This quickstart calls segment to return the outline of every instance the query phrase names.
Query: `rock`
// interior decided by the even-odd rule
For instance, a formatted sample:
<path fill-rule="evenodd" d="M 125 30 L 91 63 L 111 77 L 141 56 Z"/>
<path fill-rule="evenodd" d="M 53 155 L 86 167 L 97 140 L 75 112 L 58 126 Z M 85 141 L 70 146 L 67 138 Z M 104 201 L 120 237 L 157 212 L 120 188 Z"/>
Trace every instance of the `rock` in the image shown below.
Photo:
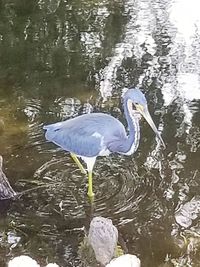
<path fill-rule="evenodd" d="M 28 256 L 23 255 L 16 257 L 9 261 L 8 266 L 9 267 L 40 267 L 35 260 L 34 260 L 30 257 Z"/>
<path fill-rule="evenodd" d="M 21 255 L 21 256 L 16 257 L 9 261 L 8 266 L 9 267 L 40 267 L 40 265 L 34 260 L 30 257 L 25 255 Z M 50 263 L 45 267 L 60 267 L 55 263 Z"/>
<path fill-rule="evenodd" d="M 94 251 L 95 255 L 97 261 L 104 265 L 105 265 L 110 262 L 110 260 L 114 257 L 116 246 L 117 248 L 118 236 L 118 231 L 116 227 L 112 224 L 112 220 L 106 218 L 100 217 L 96 217 L 94 218 L 93 218 L 90 224 L 89 234 L 88 236 L 88 240 Z"/>
<path fill-rule="evenodd" d="M 117 258 L 112 260 L 109 264 L 106 265 L 106 267 L 140 267 L 141 265 L 140 260 L 137 256 L 129 254 L 124 254 L 126 255 L 123 255 Z"/>
<path fill-rule="evenodd" d="M 12 188 L 7 178 L 2 169 L 3 161 L 3 159 L 1 155 L 0 158 L 0 200 L 10 199 L 15 197 L 17 194 Z"/>
<path fill-rule="evenodd" d="M 55 263 L 50 263 L 45 267 L 60 267 Z"/>

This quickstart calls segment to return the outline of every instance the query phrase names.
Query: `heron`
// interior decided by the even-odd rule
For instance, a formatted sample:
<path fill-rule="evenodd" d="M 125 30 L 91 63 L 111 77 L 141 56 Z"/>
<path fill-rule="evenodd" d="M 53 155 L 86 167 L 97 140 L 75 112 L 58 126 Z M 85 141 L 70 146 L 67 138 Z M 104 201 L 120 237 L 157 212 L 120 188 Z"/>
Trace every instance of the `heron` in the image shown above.
<path fill-rule="evenodd" d="M 87 193 L 90 198 L 94 197 L 92 180 L 93 176 L 92 174 L 94 165 L 98 156 L 107 156 L 112 153 L 116 153 L 124 155 L 132 155 L 137 149 L 139 144 L 140 134 L 139 122 L 141 115 L 145 118 L 165 148 L 165 145 L 163 140 L 152 119 L 147 106 L 147 100 L 141 90 L 136 88 L 125 89 L 122 95 L 122 99 L 125 117 L 128 125 L 128 134 L 123 124 L 117 119 L 109 114 L 101 113 L 93 113 L 85 114 L 60 122 L 44 126 L 43 129 L 46 130 L 45 136 L 48 141 L 52 142 L 60 147 L 64 150 L 70 152 L 71 156 L 81 170 L 81 172 L 88 175 L 88 191 Z M 81 158 L 86 164 L 87 172 L 84 168 L 79 159 Z"/>

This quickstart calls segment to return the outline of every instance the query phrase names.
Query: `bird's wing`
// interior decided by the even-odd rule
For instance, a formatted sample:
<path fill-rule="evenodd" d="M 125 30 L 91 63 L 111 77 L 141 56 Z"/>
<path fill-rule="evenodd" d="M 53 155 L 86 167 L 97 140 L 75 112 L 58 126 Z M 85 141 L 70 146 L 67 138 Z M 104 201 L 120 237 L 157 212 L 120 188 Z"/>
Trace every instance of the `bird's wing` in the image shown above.
<path fill-rule="evenodd" d="M 92 125 L 88 125 L 88 123 L 84 122 L 80 123 L 82 124 L 71 123 L 71 119 L 70 121 L 67 121 L 50 125 L 43 128 L 47 130 L 46 133 L 46 139 L 54 143 L 59 146 L 63 149 L 67 151 L 75 153 L 77 155 L 88 157 L 92 157 L 98 155 L 102 148 L 102 136 L 95 131 L 95 129 L 92 129 Z"/>
<path fill-rule="evenodd" d="M 87 114 L 62 122 L 57 123 L 43 127 L 46 131 L 46 136 L 47 140 L 53 142 L 65 150 L 69 151 L 81 156 L 91 157 L 99 155 L 101 151 L 108 149 L 109 144 L 115 140 L 119 140 L 125 138 L 126 134 L 124 127 L 118 120 L 111 116 L 106 114 L 98 113 L 90 113 L 92 114 Z"/>
<path fill-rule="evenodd" d="M 120 153 L 118 154 L 122 153 L 123 155 L 123 151 L 126 150 L 126 146 L 125 146 L 127 138 L 126 136 L 122 136 L 121 138 L 118 136 L 117 136 L 111 140 L 108 144 L 107 146 L 110 152 L 115 153 Z"/>

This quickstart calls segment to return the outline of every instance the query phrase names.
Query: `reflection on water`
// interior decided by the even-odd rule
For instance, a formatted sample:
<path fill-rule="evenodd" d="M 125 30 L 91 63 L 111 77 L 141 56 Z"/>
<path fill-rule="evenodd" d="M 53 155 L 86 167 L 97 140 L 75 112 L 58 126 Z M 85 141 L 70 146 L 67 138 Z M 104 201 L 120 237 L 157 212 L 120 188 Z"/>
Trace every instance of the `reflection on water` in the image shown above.
<path fill-rule="evenodd" d="M 4 205 L 0 222 L 0 267 L 13 256 L 26 253 L 44 265 L 46 257 L 49 261 L 55 261 L 62 266 L 81 266 L 81 261 L 77 253 L 79 245 L 84 236 L 83 226 L 88 227 L 92 216 L 110 217 L 118 228 L 125 241 L 129 252 L 140 257 L 143 266 L 178 266 L 200 265 L 199 242 L 200 227 L 199 222 L 199 148 L 200 144 L 199 111 L 200 89 L 200 25 L 198 0 L 187 2 L 183 0 L 129 1 L 114 0 L 97 1 L 52 1 L 10 1 L 5 5 L 0 5 L 0 121 L 0 151 L 4 158 L 5 172 L 16 192 L 32 188 L 17 201 Z M 46 143 L 42 126 L 49 123 L 67 119 L 85 113 L 100 111 L 110 113 L 125 123 L 120 98 L 122 88 L 133 85 L 143 88 L 148 100 L 149 109 L 168 147 L 163 151 L 157 144 L 154 134 L 144 121 L 141 122 L 141 142 L 138 150 L 131 158 L 113 155 L 108 158 L 99 158 L 95 167 L 94 179 L 95 201 L 91 207 L 86 196 L 87 178 L 80 173 L 68 154 L 62 151 L 52 144 Z"/>

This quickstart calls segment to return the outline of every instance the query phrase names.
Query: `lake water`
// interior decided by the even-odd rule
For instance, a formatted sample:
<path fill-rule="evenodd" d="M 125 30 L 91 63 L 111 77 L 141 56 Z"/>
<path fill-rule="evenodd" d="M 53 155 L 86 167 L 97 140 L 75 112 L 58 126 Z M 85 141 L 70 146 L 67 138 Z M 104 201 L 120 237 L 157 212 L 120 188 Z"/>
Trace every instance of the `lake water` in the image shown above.
<path fill-rule="evenodd" d="M 18 1 L 0 1 L 0 118 L 6 128 L 0 132 L 0 153 L 4 159 L 4 170 L 14 189 L 19 192 L 29 189 L 20 199 L 10 203 L 1 202 L 0 232 L 0 266 L 5 266 L 5 262 L 17 255 L 28 254 L 44 265 L 46 261 L 54 261 L 63 266 L 83 266 L 78 250 L 84 235 L 83 227 L 88 228 L 91 217 L 102 216 L 110 218 L 118 229 L 129 252 L 138 256 L 144 267 L 179 266 L 200 266 L 200 115 L 200 19 L 199 14 L 200 4 L 198 0 L 106 0 L 100 1 L 40 0 Z M 91 111 L 110 113 L 126 125 L 121 102 L 122 88 L 131 86 L 142 88 L 147 98 L 150 112 L 167 145 L 165 151 L 158 145 L 154 133 L 145 121 L 141 121 L 141 138 L 139 147 L 136 153 L 129 157 L 112 155 L 108 158 L 98 158 L 94 172 L 94 183 L 95 199 L 92 206 L 87 197 L 87 179 L 79 170 L 68 154 L 52 144 L 45 142 L 43 125 L 63 120 Z"/>

